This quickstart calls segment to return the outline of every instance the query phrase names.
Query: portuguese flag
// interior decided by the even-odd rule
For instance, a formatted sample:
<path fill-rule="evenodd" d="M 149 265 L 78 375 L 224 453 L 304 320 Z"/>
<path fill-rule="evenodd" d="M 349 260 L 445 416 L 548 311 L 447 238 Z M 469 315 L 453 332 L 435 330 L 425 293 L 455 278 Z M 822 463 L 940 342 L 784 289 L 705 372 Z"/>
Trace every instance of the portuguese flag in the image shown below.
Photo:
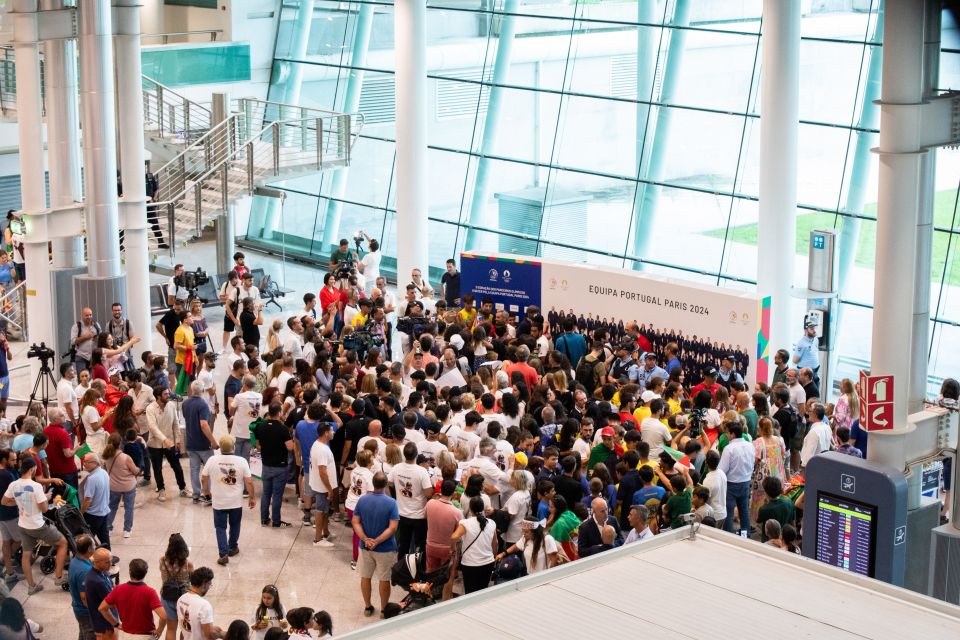
<path fill-rule="evenodd" d="M 185 353 L 184 364 L 177 376 L 177 381 L 175 389 L 175 394 L 182 396 L 187 394 L 190 384 L 193 379 L 194 369 L 194 354 L 192 349 L 188 349 Z"/>
<path fill-rule="evenodd" d="M 693 467 L 688 456 L 682 452 L 665 445 L 661 448 L 676 461 L 676 463 L 684 466 L 689 469 Z"/>

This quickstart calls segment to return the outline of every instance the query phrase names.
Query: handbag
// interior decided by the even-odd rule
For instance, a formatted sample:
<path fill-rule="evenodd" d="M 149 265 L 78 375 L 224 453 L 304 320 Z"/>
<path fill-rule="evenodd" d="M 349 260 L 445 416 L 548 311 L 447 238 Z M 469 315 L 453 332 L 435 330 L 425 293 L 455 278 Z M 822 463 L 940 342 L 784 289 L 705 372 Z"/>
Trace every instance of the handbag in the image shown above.
<path fill-rule="evenodd" d="M 184 584 L 176 580 L 171 579 L 164 582 L 161 588 L 161 598 L 169 602 L 177 602 L 181 596 L 185 594 L 187 590 Z"/>
<path fill-rule="evenodd" d="M 771 475 L 767 462 L 766 442 L 760 437 L 760 442 L 762 443 L 760 459 L 755 463 L 751 479 L 751 491 L 756 492 L 762 492 L 765 479 Z"/>
<path fill-rule="evenodd" d="M 460 551 L 458 555 L 457 566 L 458 570 L 463 568 L 462 561 L 463 557 L 466 552 L 478 539 L 482 533 L 484 529 L 481 529 L 472 541 L 464 548 Z"/>

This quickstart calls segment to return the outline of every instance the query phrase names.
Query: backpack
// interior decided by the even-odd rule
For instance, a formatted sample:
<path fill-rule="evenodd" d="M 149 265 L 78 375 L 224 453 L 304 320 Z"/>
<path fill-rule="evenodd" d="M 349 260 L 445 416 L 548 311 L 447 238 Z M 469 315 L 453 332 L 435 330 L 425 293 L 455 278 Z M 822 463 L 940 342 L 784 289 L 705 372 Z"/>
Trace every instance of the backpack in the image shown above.
<path fill-rule="evenodd" d="M 618 379 L 622 376 L 627 374 L 631 367 L 637 364 L 637 360 L 633 358 L 630 358 L 626 361 L 615 360 L 615 361 L 611 369 L 611 374 L 614 378 Z"/>
<path fill-rule="evenodd" d="M 64 355 L 68 357 L 71 363 L 76 363 L 77 351 L 77 347 L 75 344 L 71 344 L 71 349 Z M 98 322 L 94 322 L 94 328 L 98 335 L 102 333 L 102 329 Z M 77 331 L 77 335 L 79 338 L 82 329 L 82 325 L 81 321 L 77 321 L 76 324 Z"/>
<path fill-rule="evenodd" d="M 599 380 L 600 376 L 596 373 L 597 366 L 603 363 L 597 358 L 591 359 L 593 355 L 589 354 L 582 358 L 575 369 L 575 379 L 577 383 L 583 385 L 589 396 L 599 385 Z"/>

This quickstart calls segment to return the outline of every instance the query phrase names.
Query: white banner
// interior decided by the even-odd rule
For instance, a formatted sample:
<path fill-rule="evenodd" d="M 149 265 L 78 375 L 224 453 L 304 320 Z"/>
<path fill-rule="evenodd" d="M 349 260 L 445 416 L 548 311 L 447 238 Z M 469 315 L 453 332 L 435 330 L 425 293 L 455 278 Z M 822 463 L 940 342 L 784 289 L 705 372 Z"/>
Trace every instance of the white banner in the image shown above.
<path fill-rule="evenodd" d="M 745 370 L 743 375 L 748 391 L 752 393 L 757 374 L 758 333 L 760 329 L 760 297 L 754 294 L 727 290 L 644 274 L 640 272 L 597 267 L 581 264 L 542 260 L 542 276 L 541 309 L 545 318 L 551 310 L 570 314 L 607 325 L 636 322 L 651 341 L 662 348 L 664 341 L 655 337 L 678 336 L 688 352 L 681 357 L 686 371 L 708 365 L 719 366 L 721 357 L 735 354 Z M 658 364 L 665 367 L 665 362 L 660 358 Z"/>

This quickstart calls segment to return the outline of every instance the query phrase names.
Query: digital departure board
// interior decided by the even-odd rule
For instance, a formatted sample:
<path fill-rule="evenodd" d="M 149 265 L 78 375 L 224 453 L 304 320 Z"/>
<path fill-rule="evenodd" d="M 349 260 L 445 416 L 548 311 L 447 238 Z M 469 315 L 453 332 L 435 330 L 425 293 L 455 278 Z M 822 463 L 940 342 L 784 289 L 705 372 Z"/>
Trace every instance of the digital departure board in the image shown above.
<path fill-rule="evenodd" d="M 827 564 L 869 577 L 874 577 L 874 562 L 876 554 L 876 525 L 877 507 L 823 492 L 817 492 L 817 504 L 816 559 Z"/>

